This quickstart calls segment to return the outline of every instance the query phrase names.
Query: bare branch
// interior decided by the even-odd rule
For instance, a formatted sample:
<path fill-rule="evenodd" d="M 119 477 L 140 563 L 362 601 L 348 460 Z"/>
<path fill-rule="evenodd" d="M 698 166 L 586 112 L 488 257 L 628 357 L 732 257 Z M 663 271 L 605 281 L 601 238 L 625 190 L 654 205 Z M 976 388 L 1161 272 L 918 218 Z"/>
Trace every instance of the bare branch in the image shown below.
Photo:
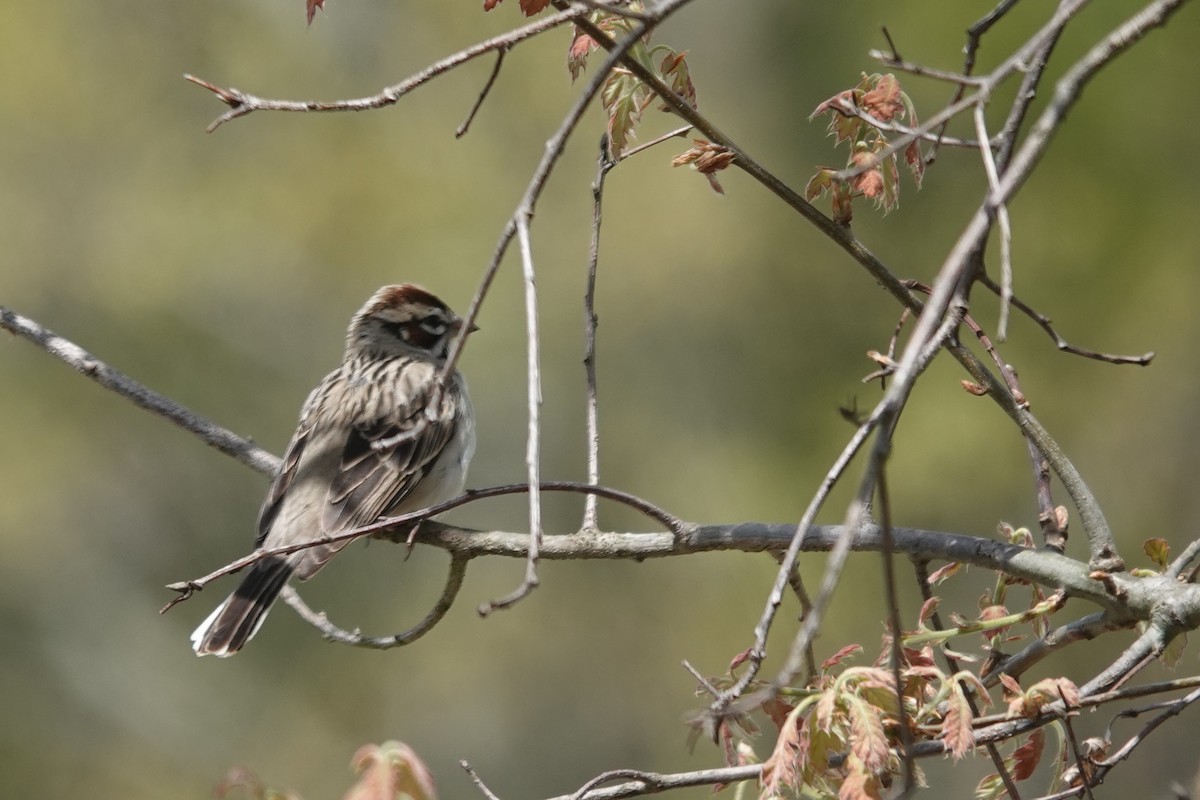
<path fill-rule="evenodd" d="M 193 75 L 185 74 L 184 78 L 210 91 L 230 108 L 208 126 L 207 131 L 212 132 L 227 122 L 257 111 L 310 112 L 339 112 L 371 110 L 393 105 L 406 94 L 458 66 L 490 52 L 507 50 L 528 39 L 585 15 L 588 11 L 587 7 L 577 6 L 556 14 L 548 15 L 517 29 L 477 44 L 436 62 L 401 82 L 385 88 L 376 94 L 359 98 L 330 101 L 299 101 L 264 98 L 233 88 L 223 88 Z"/>
<path fill-rule="evenodd" d="M 500 800 L 486 785 L 466 760 L 460 760 L 460 765 L 468 774 L 476 786 L 487 800 Z"/>
<path fill-rule="evenodd" d="M 519 586 L 510 594 L 483 604 L 478 609 L 480 616 L 486 616 L 494 611 L 511 607 L 539 586 L 537 570 L 539 548 L 542 538 L 540 479 L 540 408 L 542 403 L 540 371 L 540 350 L 538 332 L 538 305 L 535 276 L 529 230 L 529 223 L 532 213 L 531 209 L 524 213 L 517 212 L 516 220 L 524 279 L 527 329 L 528 425 L 526 460 L 528 483 L 530 534 L 529 549 L 525 574 Z"/>
<path fill-rule="evenodd" d="M 687 787 L 726 784 L 758 779 L 763 766 L 756 764 L 741 766 L 729 767 L 670 774 L 665 774 L 635 770 L 619 770 L 603 773 L 590 781 L 573 794 L 556 797 L 549 800 L 614 800 Z M 628 782 L 604 789 L 592 788 L 600 783 L 622 778 L 634 778 Z"/>
<path fill-rule="evenodd" d="M 464 120 L 455 131 L 455 137 L 460 138 L 467 133 L 471 124 L 494 84 L 501 70 L 505 57 L 509 51 L 509 47 L 501 47 L 496 50 L 496 58 L 491 72 L 475 102 Z"/>
<path fill-rule="evenodd" d="M 1052 325 L 1051 319 L 1035 310 L 1014 294 L 1011 298 L 1012 305 L 1038 324 L 1054 341 L 1057 348 L 1061 351 L 1091 359 L 1114 364 L 1132 364 L 1142 366 L 1148 366 L 1156 355 L 1153 350 L 1140 355 L 1127 355 L 1109 354 L 1073 345 L 1063 338 Z M 989 290 L 999 295 L 1001 291 L 1000 286 L 985 273 L 981 273 L 977 279 Z"/>
<path fill-rule="evenodd" d="M 270 476 L 278 470 L 279 459 L 250 441 L 202 417 L 181 404 L 154 391 L 125 375 L 74 343 L 43 327 L 37 323 L 6 308 L 0 306 L 0 327 L 31 342 L 68 364 L 78 372 L 144 409 L 197 436 L 201 441 L 260 473 Z"/>
<path fill-rule="evenodd" d="M 291 585 L 285 586 L 281 593 L 282 600 L 290 606 L 307 622 L 317 628 L 327 640 L 364 648 L 381 650 L 409 644 L 420 638 L 435 626 L 450 609 L 462 586 L 469 558 L 452 553 L 446 583 L 440 596 L 426 617 L 407 631 L 388 636 L 376 637 L 365 636 L 359 631 L 349 632 L 333 624 L 324 612 L 313 611 Z"/>
<path fill-rule="evenodd" d="M 996 685 L 1002 672 L 1016 679 L 1047 656 L 1075 642 L 1093 639 L 1104 633 L 1128 628 L 1135 624 L 1135 619 L 1121 620 L 1104 611 L 1091 614 L 1058 627 L 1030 644 L 1018 653 L 1003 659 L 981 678 L 986 686 Z"/>
<path fill-rule="evenodd" d="M 596 366 L 596 330 L 599 322 L 595 310 L 595 291 L 599 254 L 604 182 L 606 175 L 616 164 L 610 159 L 607 135 L 601 137 L 596 175 L 592 183 L 593 205 L 592 229 L 584 301 L 584 361 L 586 385 L 586 412 L 587 482 L 593 485 L 599 484 L 599 459 L 598 396 Z M 581 529 L 587 531 L 598 530 L 598 498 L 594 495 L 587 495 Z"/>

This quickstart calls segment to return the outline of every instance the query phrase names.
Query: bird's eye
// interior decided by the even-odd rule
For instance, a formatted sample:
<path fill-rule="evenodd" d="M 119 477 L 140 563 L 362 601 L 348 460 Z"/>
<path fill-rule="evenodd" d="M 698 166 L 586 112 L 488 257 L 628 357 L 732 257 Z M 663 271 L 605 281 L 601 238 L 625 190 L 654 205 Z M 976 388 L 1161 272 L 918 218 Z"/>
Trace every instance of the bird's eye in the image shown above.
<path fill-rule="evenodd" d="M 443 318 L 430 316 L 423 319 L 419 323 L 424 330 L 435 337 L 441 337 L 447 332 L 447 326 Z"/>

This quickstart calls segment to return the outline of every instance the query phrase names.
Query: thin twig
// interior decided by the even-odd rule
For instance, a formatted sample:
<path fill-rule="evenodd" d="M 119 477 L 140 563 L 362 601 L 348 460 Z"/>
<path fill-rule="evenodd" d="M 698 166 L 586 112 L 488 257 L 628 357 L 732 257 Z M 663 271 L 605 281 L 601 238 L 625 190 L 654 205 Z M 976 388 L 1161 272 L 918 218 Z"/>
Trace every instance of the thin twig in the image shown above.
<path fill-rule="evenodd" d="M 1142 634 L 1122 652 L 1114 662 L 1079 688 L 1081 697 L 1118 688 L 1133 677 L 1139 671 L 1163 653 L 1171 637 L 1158 621 L 1151 621 Z"/>
<path fill-rule="evenodd" d="M 631 8 L 623 3 L 629 0 L 618 0 L 615 2 L 606 2 L 603 0 L 571 0 L 577 2 L 596 10 L 600 10 L 620 16 L 645 22 L 653 21 L 653 17 L 647 14 Z"/>
<path fill-rule="evenodd" d="M 616 770 L 604 773 L 594 778 L 573 794 L 556 797 L 549 800 L 616 800 L 687 787 L 720 785 L 758 779 L 762 770 L 762 764 L 746 765 L 668 774 L 631 770 Z M 634 780 L 603 789 L 593 788 L 598 784 L 623 777 Z"/>
<path fill-rule="evenodd" d="M 525 214 L 518 214 L 516 218 L 525 292 L 525 306 L 527 330 L 527 413 L 528 425 L 526 459 L 528 482 L 530 537 L 529 552 L 524 577 L 516 589 L 507 595 L 482 604 L 477 611 L 482 616 L 486 616 L 494 611 L 508 608 L 523 599 L 540 584 L 537 572 L 538 554 L 543 535 L 541 517 L 540 472 L 540 409 L 542 402 L 540 370 L 540 350 L 538 330 L 538 303 L 529 229 L 531 211 Z"/>
<path fill-rule="evenodd" d="M 509 51 L 510 46 L 503 46 L 495 50 L 497 56 L 490 74 L 467 116 L 455 131 L 455 137 L 460 138 L 467 133 L 471 124 L 497 79 L 503 64 L 505 57 Z"/>
<path fill-rule="evenodd" d="M 693 129 L 693 125 L 685 125 L 634 147 L 623 150 L 616 159 L 618 163 L 624 161 L 633 156 L 639 153 L 669 140 L 685 136 Z"/>
<path fill-rule="evenodd" d="M 998 169 L 1001 173 L 1005 171 L 1017 143 L 1018 132 L 1035 99 L 1050 58 L 1061 36 L 1061 30 L 1044 42 L 1039 50 L 1033 54 L 1025 66 L 1022 80 L 1004 123 L 996 137 L 999 143 L 995 156 Z M 1067 1 L 1060 0 L 1060 4 Z"/>
<path fill-rule="evenodd" d="M 264 98 L 231 87 L 223 88 L 190 74 L 185 74 L 183 78 L 210 91 L 230 108 L 206 127 L 211 133 L 225 123 L 257 111 L 305 112 L 343 112 L 376 109 L 392 105 L 411 91 L 460 65 L 487 53 L 510 48 L 528 39 L 585 15 L 589 10 L 584 7 L 574 7 L 567 10 L 540 18 L 522 27 L 479 43 L 438 61 L 400 82 L 388 87 L 373 95 L 356 98 L 331 101 L 298 101 Z"/>
<path fill-rule="evenodd" d="M 970 77 L 974 72 L 977 54 L 983 35 L 1011 9 L 1016 4 L 1017 0 L 1001 0 L 1000 4 L 990 12 L 971 25 L 966 32 L 967 41 L 964 47 L 964 59 L 963 74 Z M 960 83 L 951 99 L 950 104 L 957 103 L 963 96 L 965 85 Z M 935 144 L 927 158 L 927 162 L 932 163 L 937 157 L 938 148 Z M 944 134 L 949 123 L 949 119 L 939 128 L 939 135 Z"/>
<path fill-rule="evenodd" d="M 1148 722 L 1138 733 L 1133 736 L 1115 753 L 1098 765 L 1106 772 L 1119 762 L 1127 758 L 1137 746 L 1141 744 L 1148 736 L 1153 731 L 1169 718 L 1176 716 L 1188 706 L 1200 700 L 1200 688 L 1182 698 L 1165 705 L 1166 710 Z"/>
<path fill-rule="evenodd" d="M 800 606 L 801 613 L 798 619 L 802 623 L 812 611 L 812 601 L 804 584 L 798 563 L 796 564 L 789 575 L 788 583 Z M 804 682 L 807 686 L 818 674 L 818 669 L 813 645 L 810 640 L 805 648 L 804 657 Z M 774 554 L 777 563 L 781 563 L 784 556 L 780 553 Z"/>
<path fill-rule="evenodd" d="M 863 120 L 873 127 L 883 131 L 905 135 L 918 140 L 933 142 L 942 145 L 967 149 L 991 148 L 993 142 L 985 137 L 978 139 L 965 139 L 946 136 L 894 122 L 881 120 L 862 109 L 854 107 L 854 116 Z M 849 109 L 834 107 L 835 112 L 845 115 Z"/>
<path fill-rule="evenodd" d="M 862 494 L 870 484 L 869 478 L 864 480 L 844 526 L 845 538 L 838 542 L 827 561 L 821 585 L 810 611 L 793 640 L 783 666 L 768 685 L 732 706 L 756 677 L 766 653 L 766 641 L 775 616 L 782 601 L 784 587 L 812 523 L 831 490 L 872 432 L 882 437 L 889 435 L 886 418 L 892 408 L 894 385 L 865 422 L 861 424 L 817 489 L 797 528 L 796 536 L 782 559 L 765 608 L 754 630 L 755 642 L 749 652 L 746 668 L 741 677 L 711 707 L 712 714 L 719 719 L 731 708 L 734 714 L 744 713 L 758 706 L 776 691 L 790 683 L 805 663 L 805 655 L 822 622 L 824 612 L 831 601 L 850 551 L 850 538 L 867 520 L 866 510 L 870 496 Z M 934 340 L 939 343 L 952 334 L 954 326 L 947 325 Z M 913 380 L 933 358 L 932 353 L 921 361 L 920 369 L 907 380 Z M 868 472 L 879 467 L 874 461 Z"/>
<path fill-rule="evenodd" d="M 1132 364 L 1142 366 L 1150 365 L 1156 354 L 1153 350 L 1140 355 L 1129 355 L 1109 354 L 1073 345 L 1063 338 L 1053 326 L 1050 318 L 1035 310 L 1014 294 L 1011 298 L 1012 305 L 1041 327 L 1054 342 L 1057 350 L 1087 358 L 1113 364 Z M 981 273 L 978 277 L 979 282 L 991 291 L 997 294 L 1001 293 L 1001 287 L 985 273 Z"/>
<path fill-rule="evenodd" d="M 1001 274 L 1000 313 L 997 328 L 997 339 L 1002 342 L 1006 340 L 1013 288 L 1013 272 L 1011 256 L 1011 246 L 1012 232 L 1007 205 L 998 200 L 993 209 L 1000 227 Z M 980 146 L 979 150 L 988 182 L 990 195 L 999 192 L 999 174 L 990 146 Z M 976 105 L 973 116 L 979 141 L 984 143 L 988 138 L 983 105 Z"/>
<path fill-rule="evenodd" d="M 876 483 L 879 501 L 881 538 L 882 542 L 881 555 L 884 578 L 884 591 L 891 649 L 890 667 L 897 698 L 898 723 L 903 756 L 904 784 L 901 797 L 909 797 L 917 786 L 915 762 L 909 753 L 912 743 L 912 732 L 909 726 L 908 711 L 902 699 L 902 684 L 903 648 L 902 643 L 903 629 L 900 613 L 893 555 L 892 523 L 891 504 L 887 486 L 886 469 L 881 469 Z"/>
<path fill-rule="evenodd" d="M 317 612 L 311 609 L 292 586 L 286 585 L 281 594 L 283 601 L 293 608 L 305 621 L 317 628 L 327 640 L 368 649 L 382 650 L 410 644 L 423 636 L 442 620 L 453 604 L 462 586 L 469 559 L 458 554 L 452 554 L 446 582 L 441 594 L 425 618 L 408 630 L 393 635 L 377 637 L 366 636 L 357 630 L 353 632 L 345 630 L 333 624 L 324 612 Z"/>
<path fill-rule="evenodd" d="M 64 362 L 80 373 L 142 408 L 160 416 L 177 426 L 197 436 L 201 441 L 260 473 L 270 476 L 276 472 L 280 463 L 278 458 L 250 441 L 210 421 L 177 402 L 126 376 L 81 347 L 37 323 L 6 308 L 0 306 L 0 327 L 31 342 Z"/>
<path fill-rule="evenodd" d="M 984 85 L 986 78 L 980 78 L 965 74 L 941 70 L 896 58 L 894 54 L 872 49 L 868 51 L 868 57 L 880 61 L 884 66 L 921 77 L 952 83 L 965 87 Z M 937 135 L 933 134 L 931 138 L 936 140 Z M 962 98 L 955 98 L 952 103 Z"/>
<path fill-rule="evenodd" d="M 719 694 L 719 690 L 706 678 L 686 659 L 681 662 L 682 667 L 697 681 L 699 685 L 707 691 L 710 695 L 715 697 Z"/>
<path fill-rule="evenodd" d="M 1078 740 L 1073 726 L 1071 706 L 1061 686 L 1059 686 L 1058 694 L 1063 705 L 1064 711 L 1062 718 L 1066 730 L 1067 738 L 1072 750 L 1079 773 L 1083 781 L 1083 788 L 1089 800 L 1095 800 L 1092 792 L 1084 757 L 1079 747 Z"/>
<path fill-rule="evenodd" d="M 593 206 L 592 228 L 584 302 L 585 346 L 584 362 L 586 385 L 586 417 L 587 483 L 595 485 L 599 483 L 598 393 L 596 367 L 596 332 L 598 320 L 595 310 L 595 290 L 599 255 L 604 181 L 607 174 L 615 165 L 610 156 L 607 135 L 601 137 L 596 175 L 592 184 Z M 598 531 L 598 497 L 590 494 L 585 500 L 581 531 Z"/>
<path fill-rule="evenodd" d="M 1135 620 L 1123 620 L 1101 610 L 1060 626 L 1034 641 L 1018 652 L 1003 659 L 980 678 L 986 687 L 998 684 L 1001 673 L 1017 678 L 1052 653 L 1056 652 L 1075 642 L 1092 640 L 1104 633 L 1127 629 L 1135 624 Z"/>
<path fill-rule="evenodd" d="M 1192 541 L 1185 549 L 1168 567 L 1164 572 L 1165 577 L 1179 579 L 1187 569 L 1189 564 L 1200 554 L 1200 539 Z"/>
<path fill-rule="evenodd" d="M 500 800 L 486 785 L 466 760 L 460 760 L 459 764 L 467 773 L 477 787 L 487 800 Z"/>

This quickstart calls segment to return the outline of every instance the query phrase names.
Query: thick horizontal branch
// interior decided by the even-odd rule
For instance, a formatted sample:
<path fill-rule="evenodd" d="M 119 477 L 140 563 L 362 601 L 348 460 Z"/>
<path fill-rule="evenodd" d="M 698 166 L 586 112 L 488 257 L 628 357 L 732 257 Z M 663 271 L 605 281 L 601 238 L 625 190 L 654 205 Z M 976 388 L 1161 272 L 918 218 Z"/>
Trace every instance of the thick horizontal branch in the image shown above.
<path fill-rule="evenodd" d="M 1122 574 L 1106 575 L 1104 581 L 1091 578 L 1087 564 L 1048 550 L 1026 548 L 984 538 L 909 528 L 892 528 L 892 550 L 916 561 L 944 560 L 1004 571 L 1008 575 L 1067 592 L 1069 596 L 1091 601 L 1120 619 L 1147 619 L 1169 597 L 1177 610 L 1188 608 L 1188 616 L 1200 625 L 1200 588 L 1159 577 L 1136 578 Z M 585 532 L 545 536 L 539 556 L 545 560 L 591 559 L 616 559 L 641 560 L 715 551 L 766 552 L 784 552 L 795 536 L 796 524 L 747 522 L 722 525 L 683 524 L 677 533 Z M 527 557 L 529 536 L 524 533 L 475 530 L 426 521 L 414 539 L 469 558 L 482 556 Z M 845 529 L 839 525 L 810 526 L 800 547 L 803 552 L 823 552 L 831 550 Z M 879 526 L 871 525 L 862 528 L 849 539 L 852 550 L 878 552 L 884 544 Z M 406 541 L 407 531 L 400 529 L 398 540 Z"/>

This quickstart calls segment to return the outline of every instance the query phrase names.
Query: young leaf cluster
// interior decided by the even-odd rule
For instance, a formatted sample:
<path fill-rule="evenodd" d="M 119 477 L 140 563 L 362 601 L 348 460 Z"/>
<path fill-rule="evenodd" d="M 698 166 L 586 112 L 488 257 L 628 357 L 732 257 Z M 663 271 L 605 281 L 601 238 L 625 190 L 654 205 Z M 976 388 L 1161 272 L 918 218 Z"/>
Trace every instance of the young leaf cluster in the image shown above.
<path fill-rule="evenodd" d="M 821 167 L 808 182 L 805 191 L 806 200 L 813 201 L 828 192 L 832 195 L 833 220 L 846 225 L 853 218 L 852 199 L 865 196 L 886 212 L 897 207 L 899 199 L 899 172 L 896 152 L 884 153 L 891 143 L 884 130 L 893 130 L 895 121 L 905 120 L 914 128 L 918 123 L 915 108 L 894 74 L 863 75 L 857 87 L 839 93 L 819 104 L 810 116 L 810 120 L 824 113 L 830 114 L 829 133 L 835 137 L 835 146 L 848 142 L 850 149 L 846 166 L 854 175 L 850 178 L 839 177 L 840 171 L 831 167 Z M 923 178 L 924 164 L 918 142 L 915 138 L 902 152 L 918 189 Z"/>

